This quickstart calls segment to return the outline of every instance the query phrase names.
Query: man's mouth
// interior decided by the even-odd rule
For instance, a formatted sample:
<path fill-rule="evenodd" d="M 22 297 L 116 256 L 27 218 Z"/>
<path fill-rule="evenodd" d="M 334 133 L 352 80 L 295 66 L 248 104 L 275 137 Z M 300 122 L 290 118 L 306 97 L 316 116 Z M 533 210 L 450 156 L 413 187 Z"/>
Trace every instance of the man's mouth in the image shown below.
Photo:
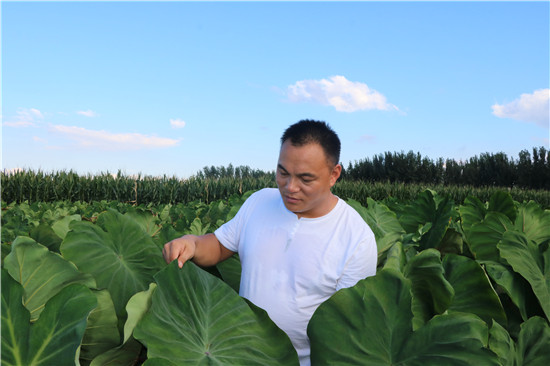
<path fill-rule="evenodd" d="M 299 202 L 300 200 L 297 198 L 289 196 L 285 196 L 286 201 L 291 204 L 294 204 Z"/>

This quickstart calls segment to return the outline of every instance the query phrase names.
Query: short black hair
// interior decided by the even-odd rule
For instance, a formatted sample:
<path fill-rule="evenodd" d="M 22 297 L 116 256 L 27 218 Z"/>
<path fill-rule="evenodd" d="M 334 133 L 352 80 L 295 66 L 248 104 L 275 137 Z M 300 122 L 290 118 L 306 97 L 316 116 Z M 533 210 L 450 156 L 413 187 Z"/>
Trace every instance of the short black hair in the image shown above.
<path fill-rule="evenodd" d="M 307 120 L 301 120 L 287 128 L 284 132 L 281 138 L 281 146 L 288 139 L 293 146 L 302 146 L 311 143 L 317 143 L 322 147 L 328 159 L 335 165 L 339 163 L 341 146 L 340 140 L 337 134 L 326 122 L 306 119 Z"/>

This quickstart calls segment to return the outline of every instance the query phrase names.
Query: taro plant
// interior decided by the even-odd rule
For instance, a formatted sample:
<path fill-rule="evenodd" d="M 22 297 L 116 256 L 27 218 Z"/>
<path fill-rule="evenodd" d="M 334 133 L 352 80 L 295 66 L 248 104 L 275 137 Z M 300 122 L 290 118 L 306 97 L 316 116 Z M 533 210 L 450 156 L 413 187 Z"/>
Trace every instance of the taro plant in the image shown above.
<path fill-rule="evenodd" d="M 244 198 L 233 197 L 225 202 L 135 206 L 118 202 L 89 204 L 19 204 L 2 210 L 2 365 L 166 365 L 194 364 L 269 365 L 296 365 L 299 360 L 287 336 L 269 318 L 267 313 L 238 296 L 241 266 L 237 256 L 204 271 L 190 262 L 180 269 L 173 263 L 167 266 L 160 255 L 161 244 L 183 234 L 211 231 L 234 215 Z M 505 192 L 495 193 L 487 203 L 471 196 L 459 205 L 429 189 L 407 204 L 389 200 L 388 205 L 367 197 L 367 207 L 355 201 L 348 201 L 374 230 L 379 250 L 378 272 L 351 288 L 340 290 L 317 309 L 308 327 L 314 365 L 547 365 L 550 361 L 550 212 L 534 202 L 517 203 Z"/>
<path fill-rule="evenodd" d="M 473 197 L 468 198 L 462 206 L 456 207 L 433 192 L 427 190 L 409 205 L 394 207 L 395 211 L 387 210 L 379 203 L 370 200 L 368 209 L 354 206 L 375 231 L 380 253 L 378 275 L 361 281 L 352 288 L 341 290 L 319 307 L 313 316 L 308 328 L 312 349 L 312 363 L 338 365 L 358 364 L 373 365 L 547 365 L 550 361 L 549 293 L 550 285 L 550 211 L 541 209 L 535 202 L 515 203 L 507 193 L 495 193 L 487 204 Z M 330 337 L 333 331 L 339 337 Z"/>
<path fill-rule="evenodd" d="M 133 335 L 146 346 L 148 358 L 166 359 L 176 364 L 241 365 L 298 365 L 297 355 L 287 335 L 272 322 L 264 311 L 245 301 L 228 285 L 189 262 L 180 270 L 175 262 L 155 275 L 156 287 L 152 294 L 151 307 L 137 326 Z"/>

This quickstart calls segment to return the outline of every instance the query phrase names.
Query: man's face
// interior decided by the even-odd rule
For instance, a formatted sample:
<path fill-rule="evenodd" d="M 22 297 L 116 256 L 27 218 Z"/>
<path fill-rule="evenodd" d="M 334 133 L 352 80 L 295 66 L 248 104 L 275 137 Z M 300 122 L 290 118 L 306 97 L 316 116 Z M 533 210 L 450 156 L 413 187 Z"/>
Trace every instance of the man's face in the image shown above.
<path fill-rule="evenodd" d="M 316 143 L 311 143 L 301 146 L 293 146 L 288 139 L 283 144 L 280 151 L 276 175 L 276 179 L 279 190 L 286 208 L 301 217 L 311 218 L 323 216 L 333 208 L 336 201 L 330 190 L 338 178 L 341 172 L 340 164 L 333 166 L 329 162 L 321 146 Z"/>

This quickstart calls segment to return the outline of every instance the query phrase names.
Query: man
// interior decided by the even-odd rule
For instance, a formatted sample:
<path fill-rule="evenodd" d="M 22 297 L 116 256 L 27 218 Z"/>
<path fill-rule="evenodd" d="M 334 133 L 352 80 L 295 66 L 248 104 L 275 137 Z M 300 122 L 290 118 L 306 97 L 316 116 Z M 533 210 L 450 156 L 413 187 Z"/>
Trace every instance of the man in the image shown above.
<path fill-rule="evenodd" d="M 281 145 L 276 174 L 277 189 L 271 188 L 261 190 L 250 196 L 233 219 L 211 234 L 196 236 L 187 235 L 164 245 L 163 254 L 167 263 L 177 258 L 180 268 L 189 258 L 201 266 L 210 266 L 226 259 L 238 251 L 242 266 L 240 294 L 265 310 L 276 324 L 288 334 L 297 352 L 302 366 L 310 364 L 310 346 L 306 331 L 309 320 L 319 305 L 340 289 L 353 286 L 361 279 L 375 274 L 377 261 L 377 250 L 373 232 L 354 209 L 331 192 L 331 188 L 340 176 L 342 168 L 339 163 L 340 141 L 335 132 L 324 122 L 303 120 L 287 128 L 281 139 Z"/>

